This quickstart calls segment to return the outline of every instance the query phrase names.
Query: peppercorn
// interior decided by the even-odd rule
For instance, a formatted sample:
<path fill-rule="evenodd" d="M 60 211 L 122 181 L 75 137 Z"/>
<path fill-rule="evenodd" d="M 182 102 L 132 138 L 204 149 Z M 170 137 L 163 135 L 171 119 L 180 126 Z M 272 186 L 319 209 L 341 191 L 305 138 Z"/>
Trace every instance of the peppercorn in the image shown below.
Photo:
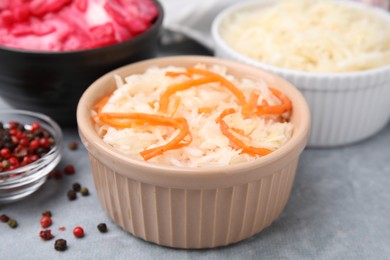
<path fill-rule="evenodd" d="M 84 236 L 84 231 L 82 227 L 78 226 L 74 228 L 73 233 L 75 237 L 80 238 Z"/>
<path fill-rule="evenodd" d="M 67 241 L 63 239 L 57 239 L 55 242 L 54 246 L 55 250 L 60 251 L 65 251 L 67 248 Z"/>
<path fill-rule="evenodd" d="M 67 193 L 68 199 L 71 200 L 71 201 L 76 199 L 77 197 L 77 195 L 75 191 L 73 190 L 69 190 Z"/>
<path fill-rule="evenodd" d="M 72 141 L 74 142 L 70 142 L 68 145 L 68 148 L 71 150 L 77 150 L 78 148 L 78 143 L 76 141 Z"/>
<path fill-rule="evenodd" d="M 64 168 L 64 172 L 69 175 L 73 175 L 75 173 L 75 169 L 74 166 L 70 165 L 68 165 Z"/>
<path fill-rule="evenodd" d="M 81 195 L 84 196 L 88 196 L 89 195 L 89 191 L 88 188 L 84 187 L 83 186 L 80 190 Z"/>
<path fill-rule="evenodd" d="M 6 223 L 8 222 L 10 218 L 6 215 L 4 214 L 3 213 L 0 217 L 0 221 Z"/>
<path fill-rule="evenodd" d="M 40 221 L 42 228 L 46 228 L 50 226 L 52 224 L 52 220 L 51 217 L 47 216 L 43 216 Z"/>
<path fill-rule="evenodd" d="M 79 183 L 75 183 L 72 185 L 72 189 L 76 192 L 79 192 L 81 189 L 81 185 Z"/>
<path fill-rule="evenodd" d="M 25 126 L 19 122 L 9 121 L 5 129 L 3 124 L 0 133 L 0 159 L 1 163 L 0 168 L 1 172 L 15 169 L 29 164 L 39 159 L 49 152 L 55 142 L 53 138 L 49 132 L 41 127 L 39 123 L 35 122 L 28 126 Z"/>
<path fill-rule="evenodd" d="M 46 210 L 42 212 L 42 216 L 52 217 L 52 214 L 50 210 Z"/>
<path fill-rule="evenodd" d="M 61 170 L 57 169 L 56 169 L 53 171 L 53 175 L 54 179 L 58 179 L 57 180 L 62 178 L 62 174 Z"/>
<path fill-rule="evenodd" d="M 17 221 L 13 219 L 9 219 L 8 221 L 8 225 L 12 228 L 16 228 L 18 224 L 17 225 Z"/>
<path fill-rule="evenodd" d="M 99 223 L 97 227 L 98 229 L 101 233 L 106 233 L 107 231 L 107 227 L 105 223 L 100 223 L 100 225 Z"/>
<path fill-rule="evenodd" d="M 45 230 L 40 231 L 39 236 L 44 240 L 50 240 L 55 237 L 51 234 L 51 230 L 49 229 Z"/>

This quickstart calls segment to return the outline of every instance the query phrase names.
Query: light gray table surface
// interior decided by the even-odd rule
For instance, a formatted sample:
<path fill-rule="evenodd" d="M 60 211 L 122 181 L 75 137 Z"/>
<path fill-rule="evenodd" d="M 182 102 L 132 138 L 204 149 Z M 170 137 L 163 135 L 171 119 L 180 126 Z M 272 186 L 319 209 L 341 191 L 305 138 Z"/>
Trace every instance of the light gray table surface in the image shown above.
<path fill-rule="evenodd" d="M 19 225 L 15 230 L 0 222 L 0 259 L 199 259 L 358 259 L 390 259 L 390 125 L 387 126 L 373 137 L 355 144 L 342 147 L 322 149 L 306 148 L 301 157 L 296 177 L 289 201 L 283 213 L 270 227 L 251 238 L 236 244 L 216 249 L 200 250 L 180 250 L 163 247 L 143 241 L 124 231 L 113 223 L 104 213 L 97 198 L 86 151 L 80 142 L 76 127 L 63 129 L 64 139 L 63 158 L 58 167 L 62 168 L 68 164 L 73 164 L 77 172 L 72 176 L 65 176 L 60 180 L 48 180 L 37 192 L 18 202 L 0 206 L 0 214 L 6 214 L 18 221 Z M 39 238 L 41 211 L 51 210 L 53 214 L 53 224 L 51 228 L 56 239 L 63 238 L 67 240 L 69 247 L 65 252 L 54 251 L 54 240 L 44 241 Z M 161 55 L 184 54 L 210 54 L 190 41 L 182 47 L 173 45 L 162 48 Z M 79 197 L 74 201 L 69 201 L 66 194 L 75 181 L 89 188 L 91 195 L 87 197 Z M 86 234 L 84 238 L 77 239 L 71 234 L 74 226 L 82 226 Z M 105 234 L 99 233 L 95 225 L 104 221 L 108 226 L 109 232 Z M 80 143 L 78 151 L 70 151 L 66 145 L 73 140 Z M 0 109 L 9 108 L 0 97 Z M 60 231 L 59 227 L 65 227 L 66 231 Z"/>

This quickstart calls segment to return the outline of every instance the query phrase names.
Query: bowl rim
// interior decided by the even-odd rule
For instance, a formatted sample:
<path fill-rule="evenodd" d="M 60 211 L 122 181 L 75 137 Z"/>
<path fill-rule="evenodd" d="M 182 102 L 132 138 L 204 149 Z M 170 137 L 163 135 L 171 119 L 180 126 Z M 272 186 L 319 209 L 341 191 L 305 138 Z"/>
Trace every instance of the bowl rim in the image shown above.
<path fill-rule="evenodd" d="M 77 121 L 79 134 L 88 152 L 96 157 L 100 160 L 107 160 L 105 164 L 110 164 L 110 167 L 115 168 L 117 164 L 122 163 L 142 173 L 143 174 L 132 173 L 130 170 L 120 174 L 138 179 L 142 179 L 146 181 L 162 183 L 173 185 L 173 179 L 179 183 L 196 179 L 201 179 L 210 181 L 210 183 L 225 182 L 224 178 L 228 176 L 239 180 L 244 171 L 253 177 L 253 169 L 257 169 L 260 167 L 270 170 L 279 169 L 292 160 L 286 155 L 295 153 L 296 159 L 303 150 L 307 140 L 310 126 L 310 114 L 308 106 L 305 99 L 298 89 L 288 82 L 277 75 L 249 65 L 233 61 L 208 56 L 186 55 L 183 56 L 175 56 L 155 58 L 142 61 L 123 66 L 102 76 L 89 86 L 80 98 L 77 109 Z M 183 63 L 190 63 L 193 65 L 197 63 L 216 64 L 221 64 L 231 70 L 234 67 L 240 67 L 242 72 L 255 73 L 270 76 L 279 80 L 285 85 L 283 88 L 296 98 L 292 102 L 298 104 L 296 107 L 301 118 L 301 125 L 298 127 L 294 126 L 294 134 L 287 143 L 277 150 L 266 156 L 257 159 L 253 161 L 232 165 L 200 168 L 180 167 L 163 165 L 159 165 L 133 158 L 116 150 L 102 140 L 95 131 L 94 124 L 90 119 L 90 110 L 95 102 L 112 91 L 104 91 L 109 80 L 112 80 L 114 74 L 119 74 L 129 70 L 142 66 L 152 66 L 165 62 L 175 66 L 184 66 Z M 264 171 L 258 174 L 264 175 L 273 173 L 269 171 Z M 98 91 L 99 97 L 92 98 L 95 91 Z M 109 157 L 115 157 L 116 163 L 109 159 Z M 193 178 L 196 177 L 203 176 L 200 178 Z"/>
<path fill-rule="evenodd" d="M 330 78 L 335 80 L 354 77 L 365 77 L 375 75 L 379 73 L 390 73 L 390 64 L 366 70 L 345 72 L 312 72 L 300 70 L 284 68 L 265 63 L 248 57 L 237 52 L 224 41 L 219 29 L 223 19 L 231 14 L 231 13 L 250 6 L 269 6 L 281 1 L 281 0 L 260 0 L 249 0 L 251 1 L 239 2 L 228 6 L 216 15 L 212 22 L 211 29 L 211 33 L 214 43 L 214 52 L 218 48 L 220 48 L 227 53 L 236 59 L 261 68 L 290 77 L 304 77 L 308 78 L 313 77 L 328 79 Z M 345 1 L 336 3 L 361 8 L 368 8 L 372 11 L 389 20 L 390 24 L 390 13 L 383 9 L 359 2 Z"/>
<path fill-rule="evenodd" d="M 140 42 L 151 34 L 158 34 L 159 28 L 162 26 L 165 14 L 164 9 L 162 5 L 159 0 L 152 0 L 155 4 L 158 10 L 158 16 L 153 22 L 150 28 L 138 35 L 127 40 L 105 46 L 94 48 L 83 49 L 79 50 L 61 51 L 39 50 L 20 49 L 11 47 L 8 47 L 4 45 L 0 45 L 0 52 L 15 54 L 19 54 L 37 56 L 54 56 L 75 55 L 86 54 L 95 55 L 101 53 L 99 52 L 107 51 L 125 46 L 131 43 L 136 42 L 134 43 Z"/>
<path fill-rule="evenodd" d="M 26 116 L 32 118 L 36 118 L 46 123 L 53 129 L 52 134 L 55 139 L 55 144 L 53 148 L 46 154 L 42 157 L 35 161 L 24 166 L 11 170 L 0 172 L 0 176 L 6 176 L 10 174 L 14 174 L 23 172 L 27 172 L 35 169 L 43 163 L 46 162 L 47 164 L 61 157 L 62 144 L 63 140 L 63 134 L 61 129 L 57 122 L 50 117 L 44 114 L 37 112 L 30 111 L 18 109 L 6 109 L 0 111 L 0 116 L 5 114 L 10 115 L 21 115 Z M 35 175 L 36 171 L 32 171 L 30 174 L 24 175 L 19 178 L 15 178 L 7 179 L 7 181 L 0 183 L 0 187 L 5 185 L 9 185 Z M 47 156 L 55 155 L 48 163 L 47 161 Z"/>

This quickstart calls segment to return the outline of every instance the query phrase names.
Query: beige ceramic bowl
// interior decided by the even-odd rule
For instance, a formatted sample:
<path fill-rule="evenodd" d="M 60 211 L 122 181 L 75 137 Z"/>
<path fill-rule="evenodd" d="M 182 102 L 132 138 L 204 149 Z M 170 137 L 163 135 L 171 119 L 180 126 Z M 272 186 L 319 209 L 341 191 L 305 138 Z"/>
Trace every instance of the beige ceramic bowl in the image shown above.
<path fill-rule="evenodd" d="M 256 10 L 271 6 L 281 0 L 256 0 L 247 2 L 241 2 L 226 8 L 217 15 L 213 22 L 212 28 L 215 56 L 242 62 L 274 73 L 279 75 L 293 84 L 301 91 L 308 103 L 312 117 L 312 126 L 308 145 L 314 147 L 327 147 L 345 145 L 360 141 L 373 135 L 385 127 L 390 118 L 390 64 L 377 68 L 368 70 L 342 73 L 321 73 L 300 71 L 273 66 L 245 56 L 239 53 L 227 44 L 220 31 L 233 19 L 236 12 Z M 388 22 L 390 27 L 390 13 L 378 8 L 374 8 L 360 3 L 345 1 L 344 4 L 356 8 L 369 9 Z"/>
<path fill-rule="evenodd" d="M 120 68 L 101 77 L 90 86 L 82 96 L 78 104 L 77 117 L 80 137 L 88 151 L 97 193 L 103 209 L 114 222 L 133 235 L 160 245 L 181 248 L 210 248 L 230 244 L 252 236 L 271 224 L 279 215 L 287 203 L 294 179 L 300 155 L 306 145 L 310 122 L 310 117 L 306 101 L 296 88 L 279 77 L 251 66 L 211 57 L 193 56 L 180 56 L 147 60 Z M 237 77 L 261 78 L 284 92 L 293 102 L 293 111 L 291 121 L 294 125 L 293 136 L 282 148 L 266 156 L 251 162 L 225 167 L 203 168 L 182 168 L 158 165 L 130 158 L 103 142 L 94 129 L 94 125 L 90 118 L 91 108 L 102 98 L 112 92 L 115 88 L 114 73 L 123 76 L 143 72 L 152 65 L 164 67 L 170 65 L 189 67 L 197 63 L 218 64 L 227 67 L 229 73 Z"/>

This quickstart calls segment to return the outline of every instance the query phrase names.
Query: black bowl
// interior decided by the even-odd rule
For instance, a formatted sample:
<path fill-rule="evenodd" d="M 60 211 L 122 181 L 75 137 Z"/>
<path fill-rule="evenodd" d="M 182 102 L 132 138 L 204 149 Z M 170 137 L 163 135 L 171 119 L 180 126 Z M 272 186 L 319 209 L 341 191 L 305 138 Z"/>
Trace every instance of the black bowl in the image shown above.
<path fill-rule="evenodd" d="M 109 46 L 99 48 L 77 51 L 54 52 L 34 51 L 0 47 L 0 95 L 10 106 L 20 109 L 41 112 L 56 120 L 60 125 L 76 125 L 76 109 L 78 101 L 85 89 L 94 81 L 102 75 L 118 67 L 137 61 L 154 57 L 156 53 L 158 38 L 164 15 L 163 8 L 159 2 L 155 1 L 159 11 L 159 15 L 151 27 L 145 32 L 129 40 Z"/>

